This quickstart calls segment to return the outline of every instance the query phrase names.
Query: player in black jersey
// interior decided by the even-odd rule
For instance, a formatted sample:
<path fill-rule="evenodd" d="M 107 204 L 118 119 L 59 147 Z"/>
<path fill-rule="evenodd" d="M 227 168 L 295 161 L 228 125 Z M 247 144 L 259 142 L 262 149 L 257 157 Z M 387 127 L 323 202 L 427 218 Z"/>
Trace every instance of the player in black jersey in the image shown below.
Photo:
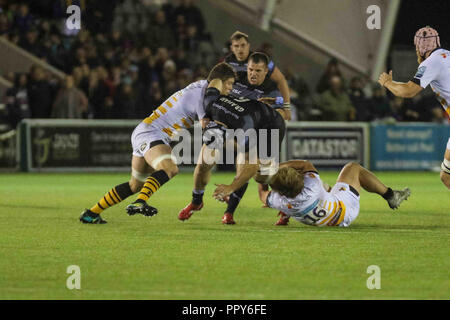
<path fill-rule="evenodd" d="M 284 76 L 274 62 L 267 57 L 267 63 L 264 65 L 258 65 L 251 61 L 254 52 L 250 51 L 250 45 L 247 34 L 237 31 L 230 37 L 231 45 L 231 53 L 225 57 L 225 61 L 233 67 L 237 73 L 238 79 L 235 84 L 235 90 L 233 95 L 254 99 L 254 97 L 247 96 L 249 85 L 254 94 L 259 95 L 257 98 L 270 96 L 278 89 L 281 94 L 279 104 L 285 107 L 290 107 L 290 97 L 288 84 Z M 260 73 L 264 73 L 264 77 L 256 79 L 254 74 L 257 69 Z M 285 111 L 284 119 L 290 120 L 290 112 Z M 263 53 L 259 53 L 261 56 Z"/>
<path fill-rule="evenodd" d="M 248 59 L 247 71 L 244 75 L 246 76 L 237 79 L 230 94 L 235 97 L 248 98 L 254 100 L 259 100 L 271 105 L 274 108 L 282 115 L 285 120 L 290 120 L 290 104 L 284 104 L 284 98 L 279 96 L 276 86 L 276 84 L 267 77 L 269 70 L 269 66 L 270 60 L 266 54 L 259 52 L 253 52 Z"/>
<path fill-rule="evenodd" d="M 228 205 L 221 223 L 228 224 L 234 224 L 233 214 L 247 188 L 249 179 L 255 175 L 259 168 L 258 160 L 262 158 L 268 159 L 273 158 L 272 145 L 277 157 L 279 153 L 279 149 L 285 133 L 285 122 L 278 112 L 264 103 L 254 100 L 237 98 L 230 96 L 221 96 L 220 92 L 222 84 L 220 80 L 215 80 L 210 83 L 204 98 L 206 117 L 211 121 L 207 126 L 204 132 L 204 144 L 194 174 L 193 201 L 180 212 L 179 219 L 184 221 L 190 218 L 194 211 L 200 210 L 203 206 L 203 194 L 210 177 L 210 172 L 214 165 L 214 161 L 205 160 L 205 154 L 216 155 L 208 149 L 213 143 L 217 146 L 234 137 L 229 135 L 230 129 L 241 129 L 245 131 L 256 130 L 253 140 L 251 135 L 237 139 L 238 151 L 236 170 L 236 177 L 230 185 L 219 185 L 215 192 L 216 198 L 222 201 L 229 195 Z M 256 148 L 257 159 L 249 159 L 250 155 Z M 261 152 L 259 147 L 265 143 L 267 147 L 265 152 Z M 263 138 L 261 130 L 266 129 L 266 134 Z M 272 133 L 274 133 L 273 139 L 278 140 L 272 141 Z M 267 136 L 268 140 L 264 141 Z"/>

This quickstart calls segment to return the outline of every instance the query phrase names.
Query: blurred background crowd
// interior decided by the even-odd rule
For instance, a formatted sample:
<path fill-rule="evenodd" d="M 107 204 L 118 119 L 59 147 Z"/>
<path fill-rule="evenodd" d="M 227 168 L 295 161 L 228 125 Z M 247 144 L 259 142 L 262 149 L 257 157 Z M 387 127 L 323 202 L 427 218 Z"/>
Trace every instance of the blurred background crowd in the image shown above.
<path fill-rule="evenodd" d="M 3 115 L 13 128 L 22 118 L 83 118 L 106 119 L 139 119 L 147 116 L 174 92 L 197 80 L 206 78 L 209 68 L 222 59 L 228 49 L 227 44 L 216 44 L 207 29 L 202 13 L 193 0 L 180 0 L 174 4 L 165 1 L 145 0 L 136 1 L 128 0 L 111 1 L 107 0 L 86 1 L 82 0 L 45 0 L 22 3 L 16 1 L 0 0 L 0 35 L 68 75 L 63 79 L 56 78 L 52 73 L 38 65 L 33 65 L 27 73 L 18 74 L 10 73 L 1 75 L 15 85 L 1 94 L 7 112 Z M 426 91 L 414 99 L 405 99 L 393 97 L 377 84 L 365 77 L 345 78 L 341 73 L 338 62 L 333 59 L 328 63 L 318 84 L 314 87 L 301 75 L 277 63 L 290 85 L 294 120 L 331 121 L 420 121 L 447 122 L 442 108 L 432 94 Z M 80 5 L 83 17 L 81 30 L 69 30 L 65 28 L 67 2 Z M 271 45 L 267 43 L 258 48 L 271 56 Z M 276 64 L 278 57 L 272 57 Z"/>

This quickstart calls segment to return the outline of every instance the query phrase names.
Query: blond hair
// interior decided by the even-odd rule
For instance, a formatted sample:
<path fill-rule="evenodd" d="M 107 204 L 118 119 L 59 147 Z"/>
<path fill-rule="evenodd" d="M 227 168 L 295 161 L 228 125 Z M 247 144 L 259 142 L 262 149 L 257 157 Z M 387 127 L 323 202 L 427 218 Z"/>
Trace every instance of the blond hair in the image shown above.
<path fill-rule="evenodd" d="M 291 198 L 295 198 L 302 190 L 304 186 L 304 182 L 303 175 L 293 168 L 289 167 L 284 167 L 279 169 L 277 173 L 271 178 L 269 184 L 272 189 L 277 192 L 284 196 Z"/>

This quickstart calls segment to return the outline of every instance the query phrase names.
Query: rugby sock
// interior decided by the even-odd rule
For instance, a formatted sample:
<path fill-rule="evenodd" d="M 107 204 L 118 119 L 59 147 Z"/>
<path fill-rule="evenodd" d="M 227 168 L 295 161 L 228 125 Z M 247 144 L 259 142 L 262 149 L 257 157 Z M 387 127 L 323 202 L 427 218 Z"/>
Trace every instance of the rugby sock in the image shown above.
<path fill-rule="evenodd" d="M 390 199 L 394 194 L 392 189 L 390 188 L 389 187 L 385 194 L 382 195 L 382 197 L 386 200 Z"/>
<path fill-rule="evenodd" d="M 147 179 L 139 194 L 137 200 L 134 202 L 145 202 L 149 199 L 151 195 L 157 191 L 162 185 L 169 181 L 169 177 L 164 170 L 160 170 L 155 172 L 150 176 Z"/>
<path fill-rule="evenodd" d="M 90 211 L 99 214 L 108 208 L 114 205 L 119 203 L 124 200 L 128 197 L 133 194 L 128 182 L 116 186 L 105 194 L 103 198 L 100 199 L 98 203 L 91 208 Z"/>
<path fill-rule="evenodd" d="M 204 190 L 193 190 L 192 197 L 192 203 L 195 205 L 200 205 L 203 201 Z"/>
<path fill-rule="evenodd" d="M 234 210 L 235 211 L 243 196 L 248 186 L 248 181 L 247 183 L 242 186 L 242 187 L 235 191 L 231 194 L 229 199 L 227 208 L 225 212 L 226 213 L 234 214 Z"/>

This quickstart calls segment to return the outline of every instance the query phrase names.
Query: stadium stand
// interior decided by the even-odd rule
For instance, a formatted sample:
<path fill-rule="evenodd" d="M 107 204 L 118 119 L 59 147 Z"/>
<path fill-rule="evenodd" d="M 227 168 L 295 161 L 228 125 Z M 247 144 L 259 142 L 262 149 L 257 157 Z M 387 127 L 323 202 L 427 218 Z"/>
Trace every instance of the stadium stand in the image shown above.
<path fill-rule="evenodd" d="M 223 56 L 223 52 L 208 33 L 202 12 L 190 1 L 180 1 L 177 6 L 168 1 L 92 1 L 76 0 L 71 2 L 80 6 L 85 18 L 80 32 L 64 28 L 66 1 L 42 1 L 30 5 L 14 1 L 2 0 L 0 4 L 0 34 L 10 47 L 17 45 L 28 53 L 27 63 L 20 63 L 28 69 L 17 70 L 13 73 L 0 71 L 3 81 L 1 97 L 4 105 L 1 121 L 13 128 L 23 118 L 75 117 L 102 119 L 132 119 L 145 117 L 167 96 L 194 80 L 206 77 L 209 68 Z M 394 99 L 365 78 L 347 80 L 339 73 L 339 63 L 333 59 L 326 67 L 324 73 L 317 86 L 317 92 L 308 80 L 279 65 L 286 74 L 292 91 L 293 120 L 330 120 L 322 102 L 325 94 L 328 100 L 333 101 L 337 98 L 329 89 L 332 76 L 340 76 L 345 104 L 345 115 L 336 114 L 335 119 L 346 121 L 366 121 L 381 120 L 446 122 L 439 104 L 425 94 L 420 98 L 407 102 Z M 67 82 L 73 82 L 73 91 L 81 106 L 67 106 Z M 57 107 L 61 109 L 79 108 L 80 112 L 61 112 L 51 111 Z M 271 43 L 263 43 L 260 48 L 271 51 Z M 422 112 L 431 108 L 432 112 Z M 86 99 L 87 107 L 83 106 Z"/>

